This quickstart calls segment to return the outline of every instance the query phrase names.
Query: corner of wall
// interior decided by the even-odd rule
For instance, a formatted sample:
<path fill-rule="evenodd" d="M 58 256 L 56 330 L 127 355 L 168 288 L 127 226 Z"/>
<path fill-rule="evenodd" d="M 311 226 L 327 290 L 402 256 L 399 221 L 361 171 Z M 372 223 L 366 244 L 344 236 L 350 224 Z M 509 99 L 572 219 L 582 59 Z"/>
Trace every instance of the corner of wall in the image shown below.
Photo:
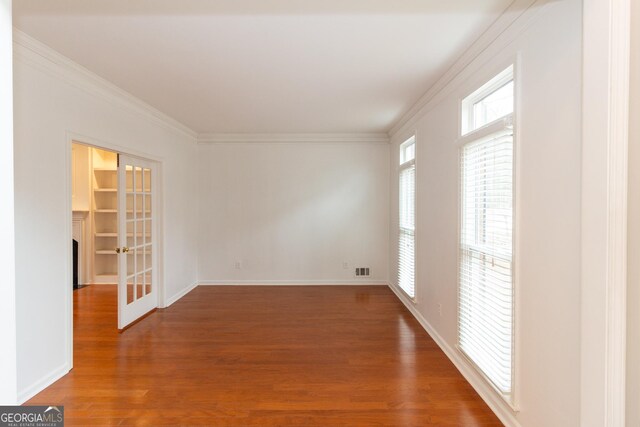
<path fill-rule="evenodd" d="M 165 299 L 164 304 L 161 308 L 167 308 L 179 300 L 190 292 L 198 286 L 200 282 L 195 281 L 178 292 L 171 296 Z"/>
<path fill-rule="evenodd" d="M 34 383 L 26 387 L 22 390 L 18 392 L 18 399 L 17 397 L 18 404 L 23 404 L 27 401 L 46 388 L 61 378 L 69 372 L 70 372 L 70 368 L 65 362 L 65 364 L 55 369 Z"/>
<path fill-rule="evenodd" d="M 389 284 L 389 288 L 395 293 L 398 298 L 418 321 L 423 328 L 442 350 L 459 371 L 496 415 L 507 427 L 521 427 L 514 413 L 504 401 L 499 397 L 495 393 L 482 377 L 463 358 L 457 350 L 453 348 L 442 338 L 425 318 L 407 298 L 396 286 Z"/>

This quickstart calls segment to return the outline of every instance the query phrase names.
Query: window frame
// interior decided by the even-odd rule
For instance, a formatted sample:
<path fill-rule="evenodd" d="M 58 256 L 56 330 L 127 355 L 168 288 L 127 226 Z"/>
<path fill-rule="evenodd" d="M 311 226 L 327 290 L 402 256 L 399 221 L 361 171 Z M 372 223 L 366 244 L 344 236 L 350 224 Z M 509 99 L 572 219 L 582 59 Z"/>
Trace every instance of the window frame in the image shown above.
<path fill-rule="evenodd" d="M 519 109 L 519 80 L 518 75 L 519 61 L 514 57 L 508 62 L 494 70 L 493 77 L 478 86 L 466 96 L 459 100 L 459 136 L 457 140 L 458 152 L 458 224 L 457 257 L 457 323 L 456 350 L 483 380 L 495 394 L 515 412 L 519 412 L 519 389 L 518 385 L 519 361 L 519 311 L 518 272 L 519 268 L 518 255 L 519 217 L 518 213 L 519 193 L 519 182 L 518 175 L 520 166 L 516 120 Z M 466 145 L 508 130 L 511 130 L 513 147 L 512 171 L 512 255 L 511 259 L 512 267 L 512 339 L 511 392 L 507 394 L 503 393 L 466 353 L 460 346 L 460 287 L 462 252 L 462 224 L 463 188 L 461 164 L 463 149 Z M 473 106 L 480 101 L 510 82 L 513 81 L 513 111 L 509 114 L 498 118 L 475 129 L 470 129 L 470 125 L 473 121 Z"/>
<path fill-rule="evenodd" d="M 403 138 L 403 142 L 399 144 L 398 149 L 399 156 L 397 165 L 398 191 L 398 220 L 396 224 L 398 228 L 398 237 L 396 242 L 398 245 L 398 255 L 397 259 L 398 265 L 398 273 L 396 277 L 397 287 L 413 304 L 417 304 L 417 268 L 416 264 L 417 244 L 417 168 L 416 164 L 417 150 L 417 134 L 414 130 L 408 137 Z M 402 172 L 412 167 L 414 168 L 414 204 L 413 208 L 414 214 L 413 242 L 414 248 L 413 260 L 414 267 L 413 276 L 414 280 L 413 287 L 413 296 L 409 295 L 400 285 L 399 277 L 400 261 L 400 254 L 399 247 L 400 235 L 403 229 L 400 224 L 400 199 L 401 195 L 400 190 L 400 177 Z M 404 161 L 404 152 L 408 146 L 413 146 L 413 158 L 409 160 Z"/>
<path fill-rule="evenodd" d="M 516 108 L 516 93 L 515 64 L 511 64 L 485 83 L 462 99 L 460 108 L 461 114 L 461 123 L 460 136 L 463 137 L 471 134 L 485 127 L 500 121 L 509 116 L 513 116 Z M 475 127 L 473 125 L 475 117 L 474 110 L 474 106 L 512 81 L 514 84 L 514 103 L 512 113 L 498 118 L 481 126 Z"/>

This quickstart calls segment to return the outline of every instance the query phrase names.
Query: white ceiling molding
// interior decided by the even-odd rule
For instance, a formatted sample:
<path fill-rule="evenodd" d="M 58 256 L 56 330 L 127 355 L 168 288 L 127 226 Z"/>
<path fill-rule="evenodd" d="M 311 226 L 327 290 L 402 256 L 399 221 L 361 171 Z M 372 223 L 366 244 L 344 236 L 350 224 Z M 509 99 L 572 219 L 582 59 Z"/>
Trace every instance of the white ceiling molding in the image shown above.
<path fill-rule="evenodd" d="M 195 144 L 197 136 L 196 132 L 115 85 L 76 63 L 68 58 L 14 27 L 13 34 L 14 60 L 18 59 L 45 72 L 56 77 L 61 78 L 70 84 L 85 91 L 142 116 L 157 124 L 191 138 Z"/>
<path fill-rule="evenodd" d="M 404 130 L 425 113 L 442 98 L 442 93 L 446 87 L 461 76 L 467 67 L 491 46 L 502 40 L 504 44 L 498 47 L 501 49 L 513 40 L 531 24 L 533 17 L 538 14 L 538 10 L 533 10 L 533 5 L 546 3 L 550 0 L 515 0 L 501 15 L 455 62 L 429 89 L 419 100 L 392 125 L 388 133 L 392 137 Z"/>
<path fill-rule="evenodd" d="M 466 67 L 498 39 L 503 40 L 523 30 L 525 19 L 521 19 L 523 15 L 532 15 L 527 13 L 533 4 L 544 3 L 549 0 L 514 0 L 510 5 L 491 25 L 456 61 L 416 103 L 397 120 L 389 130 L 384 129 L 382 133 L 363 133 L 333 134 L 321 132 L 316 134 L 271 133 L 267 134 L 255 133 L 240 134 L 226 133 L 199 134 L 187 126 L 155 108 L 126 91 L 14 27 L 14 36 L 15 56 L 31 64 L 65 79 L 67 82 L 145 116 L 156 122 L 185 134 L 199 142 L 273 142 L 277 140 L 281 142 L 309 142 L 313 141 L 340 142 L 388 142 L 389 138 L 404 129 L 440 97 L 448 85 L 462 74 Z"/>
<path fill-rule="evenodd" d="M 388 143 L 389 139 L 388 135 L 384 133 L 296 133 L 270 134 L 240 133 L 217 133 L 215 134 L 200 134 L 197 139 L 199 143 L 241 143 L 245 142 L 260 143 L 313 143 L 317 142 L 350 143 Z"/>

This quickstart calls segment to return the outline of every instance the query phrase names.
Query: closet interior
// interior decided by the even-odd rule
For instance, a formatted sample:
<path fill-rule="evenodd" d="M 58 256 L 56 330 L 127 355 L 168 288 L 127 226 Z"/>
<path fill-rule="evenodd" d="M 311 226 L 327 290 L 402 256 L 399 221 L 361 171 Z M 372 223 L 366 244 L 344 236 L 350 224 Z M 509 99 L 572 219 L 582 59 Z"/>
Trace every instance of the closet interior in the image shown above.
<path fill-rule="evenodd" d="M 116 284 L 118 276 L 118 260 L 115 250 L 117 246 L 118 230 L 117 214 L 118 209 L 117 174 L 117 153 L 80 144 L 72 143 L 72 189 L 74 272 L 74 288 L 88 284 Z"/>

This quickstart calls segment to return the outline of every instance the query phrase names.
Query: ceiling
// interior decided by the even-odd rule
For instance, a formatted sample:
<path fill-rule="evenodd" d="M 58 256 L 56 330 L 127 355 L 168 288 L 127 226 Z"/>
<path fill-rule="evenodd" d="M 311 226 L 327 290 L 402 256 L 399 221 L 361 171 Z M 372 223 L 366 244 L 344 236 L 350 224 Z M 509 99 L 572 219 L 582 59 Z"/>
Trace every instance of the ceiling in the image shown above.
<path fill-rule="evenodd" d="M 118 0 L 22 0 L 14 2 L 14 26 L 199 133 L 340 133 L 387 132 L 474 41 L 500 16 L 513 0 Z"/>

